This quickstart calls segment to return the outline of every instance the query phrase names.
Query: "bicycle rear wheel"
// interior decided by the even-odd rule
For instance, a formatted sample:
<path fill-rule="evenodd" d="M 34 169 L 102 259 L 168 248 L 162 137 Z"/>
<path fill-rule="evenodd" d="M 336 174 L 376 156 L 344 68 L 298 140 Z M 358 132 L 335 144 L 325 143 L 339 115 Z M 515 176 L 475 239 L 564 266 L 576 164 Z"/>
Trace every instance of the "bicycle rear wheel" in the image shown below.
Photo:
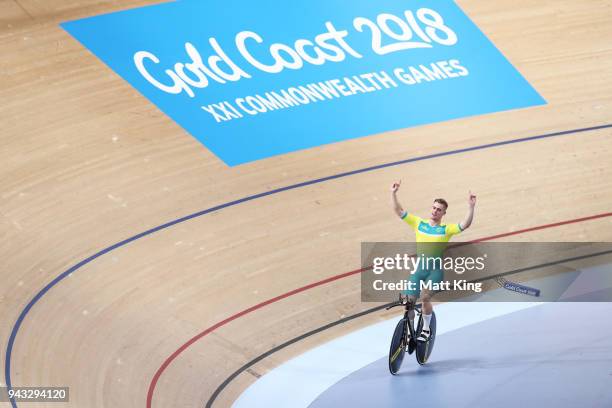
<path fill-rule="evenodd" d="M 395 375 L 399 370 L 401 366 L 405 353 L 405 339 L 406 321 L 403 317 L 397 324 L 392 337 L 389 354 L 389 370 L 391 374 Z"/>
<path fill-rule="evenodd" d="M 417 342 L 416 353 L 416 360 L 420 365 L 424 365 L 428 360 L 430 356 L 433 349 L 436 335 L 436 319 L 435 312 L 432 312 L 432 315 L 430 323 L 430 336 L 428 342 Z M 423 324 L 421 315 L 418 326 L 417 331 L 417 337 L 420 332 L 422 328 Z"/>

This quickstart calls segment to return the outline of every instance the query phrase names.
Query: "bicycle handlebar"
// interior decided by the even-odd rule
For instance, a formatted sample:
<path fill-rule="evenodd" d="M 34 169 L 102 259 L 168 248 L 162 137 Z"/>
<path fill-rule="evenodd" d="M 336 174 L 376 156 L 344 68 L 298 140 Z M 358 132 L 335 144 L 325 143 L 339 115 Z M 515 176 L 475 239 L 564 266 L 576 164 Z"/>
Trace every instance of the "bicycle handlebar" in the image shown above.
<path fill-rule="evenodd" d="M 410 301 L 405 302 L 401 299 L 385 307 L 385 310 L 389 310 L 395 307 L 399 306 L 403 306 L 407 309 L 409 310 L 411 309 L 420 312 L 420 304 L 417 304 L 409 302 Z"/>
<path fill-rule="evenodd" d="M 399 306 L 404 306 L 405 304 L 401 302 L 397 301 L 399 302 L 394 302 L 394 303 L 386 307 L 385 310 L 390 310 L 392 308 Z"/>

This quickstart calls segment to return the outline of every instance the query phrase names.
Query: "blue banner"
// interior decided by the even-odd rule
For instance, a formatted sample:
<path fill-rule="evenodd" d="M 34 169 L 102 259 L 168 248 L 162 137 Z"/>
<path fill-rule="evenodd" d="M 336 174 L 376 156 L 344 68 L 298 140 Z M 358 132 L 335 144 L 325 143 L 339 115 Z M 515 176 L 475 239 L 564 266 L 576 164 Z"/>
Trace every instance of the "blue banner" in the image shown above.
<path fill-rule="evenodd" d="M 369 1 L 313 0 L 307 2 L 227 0 L 221 3 L 184 0 L 62 23 L 62 27 L 228 165 L 232 166 L 284 153 L 387 131 L 480 114 L 545 104 L 544 100 L 516 70 L 452 0 L 373 0 Z"/>

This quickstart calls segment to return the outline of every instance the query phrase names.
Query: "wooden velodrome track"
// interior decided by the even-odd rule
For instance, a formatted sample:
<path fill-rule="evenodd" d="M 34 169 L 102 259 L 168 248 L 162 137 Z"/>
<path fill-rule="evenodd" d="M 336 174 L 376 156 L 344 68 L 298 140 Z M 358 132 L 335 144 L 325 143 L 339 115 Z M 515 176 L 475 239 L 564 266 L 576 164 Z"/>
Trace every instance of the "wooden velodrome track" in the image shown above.
<path fill-rule="evenodd" d="M 463 218 L 468 188 L 478 193 L 477 219 L 462 241 L 597 215 L 603 216 L 504 237 L 513 241 L 612 240 L 612 128 L 608 127 L 497 146 L 404 163 L 300 187 L 237 203 L 168 227 L 111 250 L 79 266 L 82 261 L 130 237 L 173 220 L 249 196 L 324 177 L 383 164 L 503 141 L 612 124 L 612 1 L 462 0 L 458 3 L 547 101 L 546 106 L 474 117 L 353 140 L 228 168 L 57 26 L 63 21 L 151 3 L 144 1 L 87 0 L 0 0 L 0 233 L 0 361 L 4 371 L 10 336 L 22 311 L 48 283 L 73 267 L 73 272 L 46 292 L 23 317 L 11 345 L 10 377 L 13 386 L 70 386 L 71 400 L 70 407 L 201 407 L 230 373 L 276 345 L 316 328 L 373 306 L 359 301 L 359 277 L 355 274 L 306 290 L 261 307 L 211 330 L 205 330 L 253 306 L 306 285 L 359 268 L 361 241 L 412 240 L 413 236 L 392 213 L 389 202 L 389 183 L 402 178 L 401 201 L 415 213 L 427 213 L 432 197 L 443 196 L 450 202 L 448 221 Z M 244 388 L 279 363 L 329 339 L 392 315 L 371 313 L 287 347 L 240 373 L 219 395 L 214 406 L 228 407 Z"/>

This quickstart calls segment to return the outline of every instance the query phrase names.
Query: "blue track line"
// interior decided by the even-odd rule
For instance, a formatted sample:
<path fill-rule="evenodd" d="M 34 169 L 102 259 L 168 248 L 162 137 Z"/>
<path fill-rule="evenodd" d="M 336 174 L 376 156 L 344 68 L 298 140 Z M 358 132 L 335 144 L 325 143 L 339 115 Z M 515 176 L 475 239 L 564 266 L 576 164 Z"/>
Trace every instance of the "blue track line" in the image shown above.
<path fill-rule="evenodd" d="M 7 346 L 5 356 L 5 375 L 7 390 L 12 389 L 11 374 L 11 358 L 16 337 L 22 324 L 32 307 L 53 287 L 69 275 L 94 260 L 118 248 L 144 237 L 186 221 L 226 208 L 257 199 L 287 191 L 332 180 L 404 164 L 432 159 L 447 156 L 519 143 L 532 141 L 566 135 L 575 134 L 603 129 L 612 128 L 612 124 L 602 125 L 563 131 L 509 140 L 448 151 L 377 165 L 307 181 L 248 196 L 200 211 L 166 223 L 140 233 L 110 246 L 79 262 L 58 276 L 50 282 L 34 296 L 21 312 L 12 329 Z M 12 408 L 18 408 L 15 400 L 11 399 Z"/>

